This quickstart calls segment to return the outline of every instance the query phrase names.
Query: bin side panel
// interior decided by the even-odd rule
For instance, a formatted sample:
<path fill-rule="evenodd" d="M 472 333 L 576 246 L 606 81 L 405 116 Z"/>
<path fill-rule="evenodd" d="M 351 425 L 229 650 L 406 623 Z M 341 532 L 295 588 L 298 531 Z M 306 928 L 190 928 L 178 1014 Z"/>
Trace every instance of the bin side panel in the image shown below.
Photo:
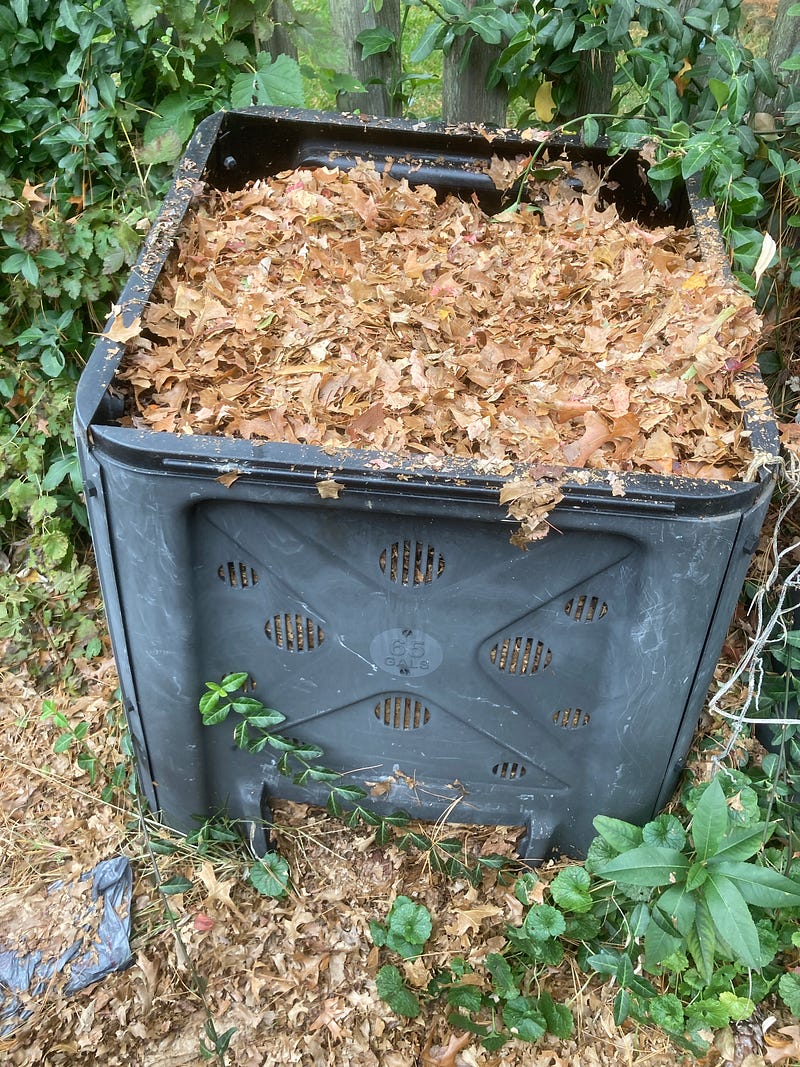
<path fill-rule="evenodd" d="M 255 696 L 285 714 L 284 734 L 321 745 L 325 763 L 375 793 L 375 807 L 436 819 L 455 802 L 451 817 L 460 821 L 527 825 L 544 849 L 585 852 L 598 812 L 636 821 L 652 817 L 688 721 L 698 714 L 715 662 L 708 644 L 743 519 L 738 511 L 702 520 L 664 513 L 555 511 L 551 534 L 525 551 L 509 544 L 510 524 L 472 519 L 468 508 L 443 507 L 434 515 L 410 498 L 347 494 L 350 500 L 322 501 L 313 490 L 234 482 L 227 490 L 213 479 L 142 472 L 109 461 L 104 480 L 120 619 L 159 807 L 167 822 L 181 829 L 225 805 L 235 818 L 257 818 L 264 793 L 324 804 L 326 787 L 298 788 L 277 774 L 275 754 L 252 755 L 234 749 L 231 722 L 205 729 L 196 708 L 205 683 L 232 671 L 248 671 Z"/>

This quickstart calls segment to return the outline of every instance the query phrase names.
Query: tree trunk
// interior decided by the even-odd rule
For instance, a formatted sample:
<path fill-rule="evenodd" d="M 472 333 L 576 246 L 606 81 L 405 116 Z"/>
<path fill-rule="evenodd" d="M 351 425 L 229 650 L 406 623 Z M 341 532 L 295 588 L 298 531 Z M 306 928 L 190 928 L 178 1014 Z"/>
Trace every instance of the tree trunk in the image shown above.
<path fill-rule="evenodd" d="M 779 71 L 780 64 L 800 47 L 800 17 L 788 13 L 795 0 L 779 0 L 768 46 L 767 59 L 780 84 L 780 88 L 776 97 L 771 99 L 760 92 L 755 93 L 754 112 L 766 112 L 774 115 L 784 110 L 788 104 L 800 97 L 800 71 Z"/>
<path fill-rule="evenodd" d="M 469 32 L 456 39 L 443 58 L 442 105 L 443 120 L 448 123 L 466 122 L 470 121 L 504 125 L 508 103 L 507 90 L 502 83 L 491 89 L 486 89 L 486 78 L 490 66 L 502 50 L 499 46 L 488 45 L 478 36 Z M 476 0 L 465 0 L 466 8 L 472 8 Z M 467 47 L 469 51 L 463 70 L 461 64 Z"/>
<path fill-rule="evenodd" d="M 401 72 L 400 43 L 400 0 L 384 0 L 381 10 L 377 15 L 371 5 L 365 5 L 365 0 L 330 0 L 330 7 L 332 28 L 343 44 L 349 73 L 364 85 L 366 91 L 362 93 L 339 93 L 336 104 L 343 110 L 359 110 L 368 114 L 397 116 L 401 112 L 399 76 Z M 355 40 L 362 31 L 383 26 L 394 35 L 396 44 L 387 52 L 372 55 L 361 60 L 362 46 Z"/>
<path fill-rule="evenodd" d="M 267 48 L 273 60 L 282 54 L 288 55 L 296 60 L 298 56 L 297 48 L 290 36 L 287 27 L 295 21 L 293 9 L 283 0 L 272 0 L 269 9 L 269 16 L 274 25 L 272 34 L 267 44 Z"/>
<path fill-rule="evenodd" d="M 613 52 L 592 50 L 581 52 L 579 63 L 575 73 L 578 80 L 577 116 L 592 114 L 606 114 L 610 113 L 615 69 L 615 58 Z"/>

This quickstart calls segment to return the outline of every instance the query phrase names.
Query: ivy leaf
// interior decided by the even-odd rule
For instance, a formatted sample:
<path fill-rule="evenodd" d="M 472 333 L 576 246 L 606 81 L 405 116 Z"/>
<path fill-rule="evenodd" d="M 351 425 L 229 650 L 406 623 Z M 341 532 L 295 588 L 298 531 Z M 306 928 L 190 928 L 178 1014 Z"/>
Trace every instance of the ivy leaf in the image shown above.
<path fill-rule="evenodd" d="M 421 1009 L 420 1003 L 416 995 L 405 986 L 401 973 L 395 965 L 384 965 L 378 972 L 376 976 L 376 986 L 379 997 L 397 1014 L 413 1019 L 419 1016 Z"/>
<path fill-rule="evenodd" d="M 289 879 L 289 867 L 287 861 L 277 853 L 271 851 L 253 865 L 249 874 L 249 881 L 261 895 L 279 899 L 287 895 Z"/>

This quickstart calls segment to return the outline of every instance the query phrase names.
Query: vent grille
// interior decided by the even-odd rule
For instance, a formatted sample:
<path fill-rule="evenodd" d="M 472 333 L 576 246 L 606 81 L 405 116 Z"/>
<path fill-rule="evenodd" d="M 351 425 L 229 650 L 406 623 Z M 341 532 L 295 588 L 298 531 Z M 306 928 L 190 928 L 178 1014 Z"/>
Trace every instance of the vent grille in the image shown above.
<path fill-rule="evenodd" d="M 391 581 L 406 586 L 416 586 L 431 583 L 443 573 L 445 568 L 445 559 L 433 545 L 418 541 L 405 540 L 396 542 L 382 551 L 379 560 L 380 569 Z"/>
<path fill-rule="evenodd" d="M 570 598 L 564 606 L 565 613 L 575 621 L 592 622 L 603 618 L 609 609 L 607 603 L 596 596 L 581 595 L 576 597 Z"/>
<path fill-rule="evenodd" d="M 520 779 L 526 775 L 526 768 L 523 764 L 515 762 L 506 761 L 497 764 L 492 768 L 492 772 L 495 776 L 508 781 Z"/>
<path fill-rule="evenodd" d="M 511 674 L 532 675 L 547 668 L 551 664 L 552 652 L 543 643 L 531 637 L 518 636 L 513 638 L 508 637 L 491 648 L 488 656 L 497 669 Z"/>
<path fill-rule="evenodd" d="M 244 589 L 255 586 L 259 580 L 257 572 L 245 563 L 240 561 L 229 561 L 220 565 L 217 572 L 219 578 L 223 583 L 232 587 Z"/>
<path fill-rule="evenodd" d="M 265 623 L 265 633 L 268 639 L 281 649 L 296 653 L 311 651 L 317 648 L 323 643 L 325 636 L 323 629 L 311 618 L 298 614 L 285 613 L 276 615 Z"/>
<path fill-rule="evenodd" d="M 376 718 L 386 726 L 399 730 L 417 729 L 427 724 L 430 719 L 430 710 L 418 700 L 410 696 L 393 695 L 387 697 L 375 705 L 374 712 Z"/>
<path fill-rule="evenodd" d="M 567 708 L 556 712 L 553 716 L 553 724 L 567 730 L 574 730 L 589 724 L 591 715 L 579 708 Z"/>

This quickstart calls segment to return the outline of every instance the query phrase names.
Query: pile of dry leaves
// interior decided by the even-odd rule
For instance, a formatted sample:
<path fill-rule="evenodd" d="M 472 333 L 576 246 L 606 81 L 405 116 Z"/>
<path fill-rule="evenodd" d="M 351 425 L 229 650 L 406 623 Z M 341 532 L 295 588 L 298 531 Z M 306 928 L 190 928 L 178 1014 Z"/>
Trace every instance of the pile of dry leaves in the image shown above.
<path fill-rule="evenodd" d="M 545 172 L 525 171 L 526 204 L 490 217 L 475 203 L 393 179 L 364 164 L 347 173 L 324 169 L 287 172 L 236 193 L 208 192 L 186 225 L 171 269 L 164 273 L 119 373 L 130 398 L 129 423 L 151 429 L 320 445 L 327 450 L 355 446 L 412 455 L 469 457 L 498 475 L 509 474 L 513 463 L 728 478 L 742 472 L 751 458 L 732 384 L 737 371 L 752 364 L 760 323 L 749 299 L 726 280 L 722 265 L 701 258 L 693 231 L 644 227 L 621 218 L 614 204 L 603 205 L 603 179 L 587 165 L 560 161 Z M 521 164 L 494 162 L 490 175 L 497 185 L 512 184 Z"/>

